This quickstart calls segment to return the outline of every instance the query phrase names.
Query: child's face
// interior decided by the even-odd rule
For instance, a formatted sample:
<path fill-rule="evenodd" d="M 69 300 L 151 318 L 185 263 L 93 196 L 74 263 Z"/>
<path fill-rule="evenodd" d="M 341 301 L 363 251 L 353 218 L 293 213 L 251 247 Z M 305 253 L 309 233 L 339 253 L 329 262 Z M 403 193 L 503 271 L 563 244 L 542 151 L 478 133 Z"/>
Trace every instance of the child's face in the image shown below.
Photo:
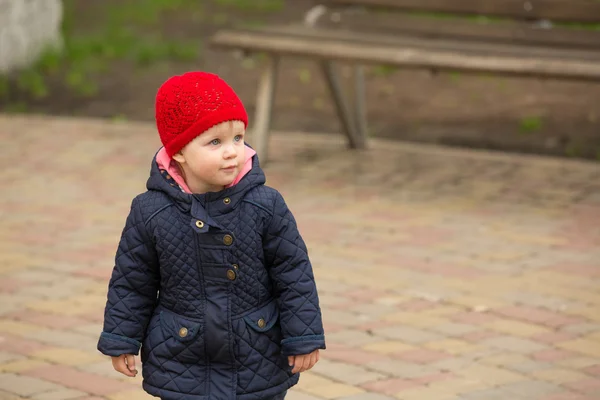
<path fill-rule="evenodd" d="M 245 148 L 244 142 L 245 128 L 241 121 L 228 121 L 215 126 L 198 136 L 189 143 L 178 153 L 172 158 L 179 163 L 183 170 L 184 176 L 187 184 L 194 193 L 216 192 L 221 190 L 226 186 L 232 183 L 239 173 L 244 162 Z"/>

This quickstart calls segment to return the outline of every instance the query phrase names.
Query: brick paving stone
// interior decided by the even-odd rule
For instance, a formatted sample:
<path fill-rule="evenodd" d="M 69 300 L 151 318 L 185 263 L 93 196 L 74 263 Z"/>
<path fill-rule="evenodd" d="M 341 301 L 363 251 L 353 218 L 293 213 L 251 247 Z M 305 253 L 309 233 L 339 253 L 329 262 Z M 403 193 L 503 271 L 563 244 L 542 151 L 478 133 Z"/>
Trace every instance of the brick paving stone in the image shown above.
<path fill-rule="evenodd" d="M 583 319 L 575 317 L 570 317 L 565 315 L 540 308 L 525 306 L 511 306 L 495 310 L 495 312 L 504 316 L 540 325 L 546 325 L 553 328 L 558 328 L 565 325 L 576 323 L 585 322 Z"/>
<path fill-rule="evenodd" d="M 461 337 L 467 334 L 479 331 L 478 327 L 471 325 L 459 323 L 446 323 L 436 326 L 432 326 L 430 329 L 435 332 L 443 334 L 447 336 L 456 337 Z"/>
<path fill-rule="evenodd" d="M 588 378 L 581 380 L 564 383 L 564 387 L 565 386 L 577 392 L 587 394 L 596 395 L 596 396 L 600 395 L 600 379 L 592 378 Z"/>
<path fill-rule="evenodd" d="M 541 398 L 541 400 L 594 400 L 597 398 L 589 396 L 571 391 L 563 391 L 563 392 L 551 395 Z"/>
<path fill-rule="evenodd" d="M 576 338 L 576 335 L 568 333 L 552 331 L 548 333 L 544 333 L 537 335 L 532 336 L 531 339 L 537 342 L 548 344 L 552 344 L 565 341 L 568 341 Z"/>
<path fill-rule="evenodd" d="M 0 373 L 0 390 L 3 390 L 7 392 L 21 396 L 28 397 L 44 392 L 62 389 L 60 385 L 41 379 L 9 373 Z"/>
<path fill-rule="evenodd" d="M 478 363 L 471 359 L 463 357 L 455 357 L 453 358 L 440 361 L 431 364 L 429 366 L 445 372 L 455 372 L 464 368 Z"/>
<path fill-rule="evenodd" d="M 107 396 L 107 400 L 149 400 L 156 399 L 156 397 L 150 395 L 141 389 L 131 390 L 117 393 Z"/>
<path fill-rule="evenodd" d="M 23 400 L 27 398 L 19 396 L 18 396 L 8 392 L 1 390 L 0 391 L 0 399 L 5 400 Z"/>
<path fill-rule="evenodd" d="M 551 362 L 577 357 L 578 353 L 573 352 L 564 350 L 556 349 L 548 349 L 533 353 L 530 355 L 532 359 L 537 360 L 535 361 Z"/>
<path fill-rule="evenodd" d="M 316 386 L 302 389 L 306 392 L 310 394 L 322 397 L 326 399 L 332 399 L 364 393 L 364 390 L 359 388 L 355 386 L 339 383 L 331 383 L 326 385 L 320 386 Z"/>
<path fill-rule="evenodd" d="M 581 369 L 592 366 L 597 365 L 599 361 L 597 358 L 595 358 L 580 356 L 582 357 L 577 357 L 569 359 L 561 360 L 555 362 L 555 364 L 564 367 L 574 369 Z"/>
<path fill-rule="evenodd" d="M 585 339 L 589 339 L 597 341 L 600 346 L 600 331 L 595 331 L 593 332 L 587 333 L 584 337 Z"/>
<path fill-rule="evenodd" d="M 502 400 L 511 399 L 520 400 L 531 399 L 508 391 L 501 387 L 494 387 L 494 388 L 479 390 L 466 393 L 460 396 L 460 400 Z"/>
<path fill-rule="evenodd" d="M 480 381 L 468 378 L 462 378 L 458 377 L 460 378 L 446 380 L 439 382 L 434 382 L 427 386 L 431 391 L 433 393 L 439 396 L 444 394 L 453 395 L 460 395 L 482 389 L 486 388 L 486 384 L 485 384 Z"/>
<path fill-rule="evenodd" d="M 21 338 L 11 334 L 0 334 L 0 350 L 14 352 L 23 355 L 28 355 L 36 351 L 39 351 L 47 349 L 51 347 L 37 341 L 24 338 Z"/>
<path fill-rule="evenodd" d="M 85 335 L 71 331 L 38 329 L 37 331 L 30 331 L 21 333 L 23 336 L 30 339 L 37 340 L 47 345 L 52 346 L 68 348 L 74 348 L 78 350 L 87 351 L 96 347 L 98 339 Z"/>
<path fill-rule="evenodd" d="M 478 324 L 476 325 L 492 322 L 498 319 L 498 317 L 492 314 L 478 312 L 472 311 L 467 312 L 463 312 L 447 316 L 451 319 L 457 322 L 468 324 Z"/>
<path fill-rule="evenodd" d="M 566 325 L 561 328 L 561 332 L 565 332 L 565 335 L 571 334 L 576 335 L 584 335 L 592 333 L 596 333 L 596 334 L 600 333 L 600 323 L 582 323 L 580 324 L 574 324 Z"/>
<path fill-rule="evenodd" d="M 50 349 L 38 351 L 31 354 L 30 356 L 39 359 L 62 365 L 76 366 L 79 365 L 85 365 L 92 362 L 102 360 L 106 358 L 99 353 L 93 353 L 76 349 L 55 347 Z"/>
<path fill-rule="evenodd" d="M 7 314 L 6 317 L 25 322 L 38 325 L 43 327 L 55 329 L 67 329 L 79 326 L 85 324 L 85 320 L 67 316 L 62 316 L 58 319 L 57 316 L 32 310 L 19 310 L 19 311 Z"/>
<path fill-rule="evenodd" d="M 502 352 L 502 353 L 493 355 L 480 359 L 479 362 L 486 365 L 506 367 L 517 364 L 519 364 L 532 360 L 529 357 L 520 353 Z"/>
<path fill-rule="evenodd" d="M 436 303 L 430 301 L 419 299 L 415 299 L 400 304 L 396 307 L 401 310 L 410 311 L 420 311 L 434 308 L 436 307 Z"/>
<path fill-rule="evenodd" d="M 476 344 L 460 339 L 449 338 L 449 339 L 438 340 L 422 344 L 423 347 L 430 349 L 442 351 L 452 354 L 463 354 L 473 350 L 481 349 L 481 347 Z"/>
<path fill-rule="evenodd" d="M 390 360 L 384 360 L 367 363 L 366 366 L 370 369 L 399 378 L 417 378 L 434 374 L 441 372 L 441 370 L 431 366 L 397 360 L 388 359 Z"/>
<path fill-rule="evenodd" d="M 543 398 L 548 395 L 559 393 L 563 390 L 563 388 L 554 384 L 542 381 L 535 381 L 530 380 L 526 381 L 513 383 L 498 386 L 505 391 L 529 400 Z"/>
<path fill-rule="evenodd" d="M 111 378 L 118 379 L 121 377 L 120 373 L 116 372 L 112 366 L 110 359 L 107 356 L 106 359 L 100 362 L 95 362 L 76 366 L 77 370 L 86 372 Z"/>
<path fill-rule="evenodd" d="M 392 327 L 373 330 L 376 335 L 391 339 L 404 341 L 412 344 L 416 344 L 438 340 L 444 337 L 438 334 L 419 329 L 407 326 L 396 326 Z"/>
<path fill-rule="evenodd" d="M 31 399 L 36 400 L 66 400 L 79 399 L 88 395 L 85 393 L 80 391 L 69 389 L 58 389 L 60 390 L 55 390 L 42 393 L 32 396 Z"/>
<path fill-rule="evenodd" d="M 579 354 L 590 356 L 596 358 L 600 358 L 600 344 L 593 340 L 583 339 L 580 338 L 570 341 L 558 343 L 555 346 L 559 348 L 571 351 L 581 353 Z"/>
<path fill-rule="evenodd" d="M 25 357 L 21 355 L 9 352 L 4 351 L 0 351 L 0 364 L 24 359 Z"/>
<path fill-rule="evenodd" d="M 468 379 L 480 381 L 492 385 L 499 385 L 524 381 L 528 379 L 524 375 L 510 371 L 504 368 L 480 365 L 474 365 L 455 372 L 456 374 Z"/>
<path fill-rule="evenodd" d="M 0 280 L 0 292 L 7 293 L 13 293 L 19 290 L 26 285 L 26 282 L 22 281 L 22 280 L 10 277 L 4 277 L 4 279 Z"/>
<path fill-rule="evenodd" d="M 424 384 L 412 380 L 397 378 L 391 378 L 393 379 L 380 380 L 378 381 L 365 383 L 360 386 L 370 391 L 371 391 L 388 395 L 392 396 L 406 389 L 420 387 L 424 386 Z"/>
<path fill-rule="evenodd" d="M 73 389 L 96 395 L 102 396 L 132 389 L 132 385 L 120 381 L 89 373 L 76 370 L 70 367 L 56 365 L 57 366 L 44 367 L 24 372 L 24 374 L 30 377 L 42 379 Z"/>
<path fill-rule="evenodd" d="M 527 374 L 538 371 L 551 369 L 557 367 L 553 364 L 544 362 L 533 361 L 532 360 L 526 361 L 520 363 L 504 366 L 509 370 L 520 373 Z"/>
<path fill-rule="evenodd" d="M 462 335 L 458 336 L 459 339 L 464 340 L 470 342 L 479 342 L 483 340 L 499 336 L 500 335 L 496 332 L 489 331 L 485 330 L 478 330 Z"/>
<path fill-rule="evenodd" d="M 88 323 L 77 326 L 73 328 L 73 332 L 80 333 L 93 338 L 97 340 L 99 336 L 102 331 L 102 324 L 100 323 L 89 323 L 88 321 Z"/>
<path fill-rule="evenodd" d="M 600 378 L 600 360 L 599 363 L 596 365 L 595 365 L 588 367 L 582 368 L 581 370 L 587 374 L 591 375 L 595 377 Z"/>
<path fill-rule="evenodd" d="M 484 340 L 480 342 L 482 345 L 487 346 L 494 347 L 499 349 L 513 352 L 530 353 L 542 351 L 547 349 L 546 346 L 527 339 L 522 339 L 517 337 L 509 336 L 503 336 L 501 337 L 493 338 Z"/>
<path fill-rule="evenodd" d="M 408 326 L 421 329 L 429 329 L 447 323 L 447 320 L 442 317 L 431 315 L 427 315 L 422 312 L 411 312 L 401 311 L 383 316 L 384 322 L 393 323 L 382 327 L 374 327 L 372 331 L 381 331 L 385 328 L 389 328 L 391 330 L 398 326 L 404 327 Z"/>
<path fill-rule="evenodd" d="M 417 349 L 415 345 L 408 344 L 402 341 L 386 340 L 367 344 L 361 347 L 366 351 L 378 353 L 383 354 L 395 354 Z"/>
<path fill-rule="evenodd" d="M 541 326 L 523 322 L 505 319 L 500 319 L 490 323 L 484 324 L 485 328 L 494 331 L 514 336 L 527 338 L 533 336 L 552 332 L 547 328 Z"/>
<path fill-rule="evenodd" d="M 49 363 L 42 361 L 34 359 L 30 359 L 26 358 L 27 359 L 23 359 L 1 364 L 0 365 L 0 372 L 17 373 L 41 367 L 50 365 Z"/>
<path fill-rule="evenodd" d="M 422 384 L 429 384 L 434 382 L 438 382 L 450 379 L 454 379 L 458 376 L 450 372 L 441 372 L 435 374 L 422 376 L 417 378 L 411 379 L 415 382 Z"/>
<path fill-rule="evenodd" d="M 553 368 L 532 372 L 530 375 L 538 379 L 557 384 L 565 384 L 570 382 L 583 381 L 588 377 L 584 373 L 578 372 L 572 370 L 559 368 Z"/>
<path fill-rule="evenodd" d="M 416 349 L 398 353 L 393 357 L 406 361 L 421 364 L 427 364 L 441 360 L 451 358 L 450 354 L 439 351 L 424 349 Z"/>
<path fill-rule="evenodd" d="M 328 361 L 330 360 L 322 360 L 313 367 L 313 371 L 318 374 L 343 383 L 359 385 L 362 383 L 386 378 L 386 375 L 367 370 L 363 367 L 338 362 Z"/>
<path fill-rule="evenodd" d="M 323 399 L 322 397 L 318 397 L 303 393 L 298 390 L 294 389 L 290 390 L 289 390 L 287 395 L 286 396 L 286 400 L 319 400 Z"/>
<path fill-rule="evenodd" d="M 342 331 L 331 334 L 328 335 L 328 339 L 334 342 L 346 345 L 351 347 L 358 346 L 362 346 L 369 343 L 373 343 L 379 341 L 380 339 L 361 331 L 355 330 L 347 329 Z"/>
<path fill-rule="evenodd" d="M 322 359 L 329 359 L 335 361 L 339 361 L 356 365 L 362 365 L 374 361 L 385 359 L 385 355 L 353 348 L 346 346 L 337 347 L 332 348 L 328 343 L 327 351 L 323 352 Z"/>
<path fill-rule="evenodd" d="M 356 395 L 348 396 L 340 398 L 340 400 L 395 400 L 395 398 L 375 393 L 363 393 Z M 303 400 L 301 399 L 296 399 L 299 400 Z M 286 395 L 286 399 L 288 398 Z"/>

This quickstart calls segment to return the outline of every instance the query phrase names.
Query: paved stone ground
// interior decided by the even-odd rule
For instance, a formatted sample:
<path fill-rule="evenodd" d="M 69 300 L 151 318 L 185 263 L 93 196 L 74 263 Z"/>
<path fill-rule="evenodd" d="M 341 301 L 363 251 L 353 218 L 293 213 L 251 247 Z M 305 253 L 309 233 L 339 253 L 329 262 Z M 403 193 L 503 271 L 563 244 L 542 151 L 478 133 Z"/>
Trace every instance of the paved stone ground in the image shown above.
<path fill-rule="evenodd" d="M 345 149 L 340 138 L 281 133 L 273 140 L 272 161 L 266 169 L 269 184 L 282 190 L 295 214 L 311 251 L 323 306 L 328 346 L 320 362 L 289 395 L 289 399 L 400 400 L 567 400 L 600 399 L 600 168 L 598 164 L 453 150 L 377 141 L 359 156 Z M 123 377 L 112 371 L 110 361 L 95 350 L 116 244 L 132 197 L 144 188 L 150 162 L 158 143 L 152 126 L 82 120 L 0 117 L 0 164 L 2 168 L 2 191 L 0 195 L 0 396 L 2 400 L 29 398 L 38 400 L 147 399 L 137 379 Z"/>

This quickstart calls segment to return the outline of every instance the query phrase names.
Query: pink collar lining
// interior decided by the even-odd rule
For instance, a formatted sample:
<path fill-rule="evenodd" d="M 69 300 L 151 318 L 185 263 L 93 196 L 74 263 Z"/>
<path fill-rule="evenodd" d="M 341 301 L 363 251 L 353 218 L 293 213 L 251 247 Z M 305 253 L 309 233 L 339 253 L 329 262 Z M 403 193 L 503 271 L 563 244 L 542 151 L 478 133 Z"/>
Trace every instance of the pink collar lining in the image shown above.
<path fill-rule="evenodd" d="M 164 147 L 162 147 L 156 155 L 156 161 L 159 169 L 163 169 L 167 171 L 170 176 L 171 176 L 184 192 L 190 194 L 192 193 L 180 173 L 176 162 L 169 157 Z M 245 146 L 245 150 L 244 163 L 240 172 L 231 184 L 227 185 L 226 188 L 232 187 L 241 181 L 241 180 L 252 168 L 252 158 L 256 153 L 254 150 L 247 146 Z"/>

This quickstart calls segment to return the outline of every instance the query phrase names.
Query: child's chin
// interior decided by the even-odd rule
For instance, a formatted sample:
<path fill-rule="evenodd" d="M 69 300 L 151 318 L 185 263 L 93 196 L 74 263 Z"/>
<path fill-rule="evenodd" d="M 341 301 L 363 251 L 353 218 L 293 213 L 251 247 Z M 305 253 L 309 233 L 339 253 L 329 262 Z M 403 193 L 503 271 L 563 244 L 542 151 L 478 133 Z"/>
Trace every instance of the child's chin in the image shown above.
<path fill-rule="evenodd" d="M 227 179 L 223 180 L 223 181 L 222 185 L 224 186 L 228 186 L 232 184 L 234 182 L 235 178 L 231 178 L 233 179 Z"/>

